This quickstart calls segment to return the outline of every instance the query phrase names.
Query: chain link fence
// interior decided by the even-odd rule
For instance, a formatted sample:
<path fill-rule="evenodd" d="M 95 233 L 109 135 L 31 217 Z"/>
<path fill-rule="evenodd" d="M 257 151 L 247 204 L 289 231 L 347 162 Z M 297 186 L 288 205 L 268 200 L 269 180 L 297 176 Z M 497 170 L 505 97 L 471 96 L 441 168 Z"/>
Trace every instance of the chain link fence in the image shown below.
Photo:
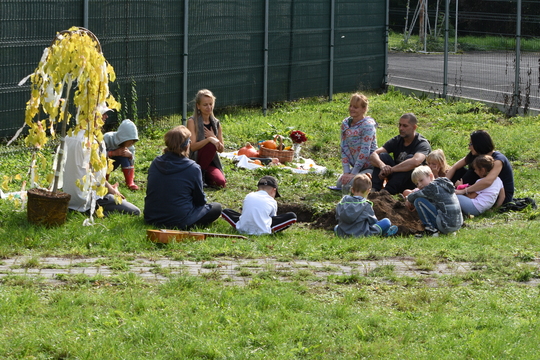
<path fill-rule="evenodd" d="M 264 111 L 269 103 L 314 96 L 327 96 L 331 98 L 333 93 L 380 88 L 384 85 L 386 60 L 386 1 L 376 0 L 276 0 L 268 1 L 222 0 L 114 0 L 1 0 L 0 8 L 0 137 L 12 136 L 23 123 L 25 104 L 30 96 L 29 85 L 18 87 L 17 83 L 35 69 L 45 47 L 49 46 L 56 33 L 74 26 L 85 26 L 100 39 L 105 57 L 116 71 L 117 81 L 110 86 L 124 107 L 118 116 L 145 119 L 175 114 L 189 115 L 193 106 L 191 100 L 200 88 L 209 88 L 217 97 L 216 107 L 240 105 L 260 106 Z"/>
<path fill-rule="evenodd" d="M 432 93 L 438 96 L 461 97 L 479 100 L 493 104 L 502 109 L 509 115 L 540 111 L 540 8 L 537 1 L 516 0 L 512 1 L 489 0 L 467 1 L 449 1 L 448 32 L 448 55 L 445 59 L 444 44 L 446 17 L 444 0 L 394 0 L 390 7 L 390 24 L 392 32 L 390 46 L 388 77 L 389 85 Z"/>

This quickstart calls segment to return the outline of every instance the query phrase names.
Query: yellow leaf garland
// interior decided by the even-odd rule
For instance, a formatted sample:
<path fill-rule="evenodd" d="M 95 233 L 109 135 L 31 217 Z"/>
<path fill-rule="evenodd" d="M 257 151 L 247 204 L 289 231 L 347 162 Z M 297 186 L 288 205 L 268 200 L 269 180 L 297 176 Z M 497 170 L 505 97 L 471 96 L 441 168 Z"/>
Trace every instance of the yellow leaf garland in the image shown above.
<path fill-rule="evenodd" d="M 100 153 L 98 145 L 104 139 L 101 130 L 103 122 L 99 109 L 106 106 L 113 109 L 119 109 L 120 105 L 110 93 L 108 83 L 117 79 L 113 68 L 106 60 L 101 51 L 101 46 L 93 34 L 84 28 L 73 27 L 68 30 L 58 33 L 51 45 L 44 50 L 40 61 L 33 74 L 29 76 L 30 82 L 31 95 L 26 105 L 25 122 L 30 128 L 25 141 L 27 145 L 41 149 L 48 142 L 47 130 L 54 138 L 56 126 L 66 120 L 69 125 L 72 115 L 67 108 L 67 101 L 61 98 L 66 91 L 71 86 L 73 99 L 68 99 L 76 109 L 74 127 L 68 131 L 70 136 L 74 136 L 81 130 L 85 130 L 86 143 L 90 144 L 90 168 L 88 174 L 96 173 L 108 169 L 108 163 L 106 157 Z M 89 179 L 81 179 L 77 185 L 83 188 L 85 183 L 90 180 L 89 188 L 95 188 L 101 184 L 101 180 L 90 175 Z M 41 112 L 46 114 L 45 119 L 35 119 Z M 46 159 L 41 155 L 41 166 L 46 165 Z M 34 179 L 37 184 L 37 172 L 34 172 Z M 46 180 L 52 180 L 49 175 Z"/>

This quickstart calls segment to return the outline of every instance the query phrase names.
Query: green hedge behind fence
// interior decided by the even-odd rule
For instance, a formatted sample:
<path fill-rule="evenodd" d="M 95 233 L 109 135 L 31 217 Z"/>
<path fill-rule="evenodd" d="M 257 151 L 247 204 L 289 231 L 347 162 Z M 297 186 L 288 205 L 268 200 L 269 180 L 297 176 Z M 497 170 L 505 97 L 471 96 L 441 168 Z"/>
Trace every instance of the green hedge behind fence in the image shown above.
<path fill-rule="evenodd" d="M 45 47 L 49 46 L 56 33 L 74 26 L 84 26 L 87 18 L 89 28 L 100 40 L 105 57 L 115 69 L 118 81 L 111 88 L 124 100 L 124 114 L 133 118 L 132 85 L 134 81 L 137 94 L 136 106 L 139 117 L 183 114 L 183 65 L 187 58 L 187 101 L 191 101 L 199 88 L 210 88 L 217 97 L 217 107 L 233 105 L 264 105 L 265 0 L 188 0 L 188 53 L 184 57 L 184 17 L 187 0 L 117 0 L 113 1 L 81 0 L 1 0 L 0 6 L 0 136 L 10 136 L 23 124 L 25 104 L 29 96 L 29 85 L 20 87 L 16 84 L 35 69 Z M 268 0 L 268 38 L 267 103 L 313 96 L 327 96 L 333 93 L 383 87 L 386 66 L 385 43 L 386 0 Z M 334 47 L 331 46 L 332 9 L 334 9 Z M 334 63 L 330 71 L 332 47 Z M 188 117 L 193 106 L 189 103 Z"/>

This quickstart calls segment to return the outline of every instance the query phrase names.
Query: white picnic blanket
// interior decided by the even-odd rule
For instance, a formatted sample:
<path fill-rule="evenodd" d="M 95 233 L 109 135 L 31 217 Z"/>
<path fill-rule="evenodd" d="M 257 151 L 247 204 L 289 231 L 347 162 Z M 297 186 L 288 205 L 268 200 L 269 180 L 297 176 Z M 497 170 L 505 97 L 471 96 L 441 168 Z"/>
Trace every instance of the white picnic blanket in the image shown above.
<path fill-rule="evenodd" d="M 322 166 L 317 165 L 312 159 L 301 158 L 301 162 L 295 163 L 291 163 L 287 166 L 279 164 L 280 168 L 289 169 L 294 173 L 304 174 L 311 173 L 323 174 L 326 172 L 326 168 Z M 237 155 L 237 152 L 224 152 L 219 154 L 221 157 L 229 159 L 236 163 L 237 167 L 243 168 L 251 170 L 263 167 L 265 166 L 256 164 L 245 155 Z"/>

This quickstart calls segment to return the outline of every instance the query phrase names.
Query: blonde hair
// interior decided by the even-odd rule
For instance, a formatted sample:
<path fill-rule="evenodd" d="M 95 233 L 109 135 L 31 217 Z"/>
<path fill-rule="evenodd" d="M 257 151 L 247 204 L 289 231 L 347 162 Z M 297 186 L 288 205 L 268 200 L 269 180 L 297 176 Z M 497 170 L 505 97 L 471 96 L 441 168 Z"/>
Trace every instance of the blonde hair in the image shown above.
<path fill-rule="evenodd" d="M 351 95 L 350 102 L 352 104 L 358 105 L 361 107 L 365 108 L 367 113 L 369 102 L 368 98 L 364 95 L 358 92 Z"/>
<path fill-rule="evenodd" d="M 215 104 L 216 98 L 212 92 L 210 90 L 206 89 L 202 89 L 197 92 L 197 93 L 195 97 L 194 112 L 193 118 L 198 120 L 199 112 L 199 111 L 197 107 L 202 101 L 203 97 L 208 97 L 212 99 L 213 104 Z M 213 112 L 212 110 L 211 117 L 215 117 Z"/>
<path fill-rule="evenodd" d="M 450 167 L 449 166 L 446 159 L 445 155 L 442 149 L 437 149 L 435 150 L 434 150 L 427 156 L 426 161 L 428 164 L 431 160 L 432 161 L 437 163 L 439 167 L 439 173 L 437 174 L 433 174 L 438 177 L 442 177 L 446 176 L 446 173 Z"/>
<path fill-rule="evenodd" d="M 178 154 L 180 156 L 187 157 L 189 154 L 189 145 L 191 133 L 185 126 L 181 125 L 170 130 L 166 133 L 164 137 L 166 148 L 163 152 L 170 152 Z"/>
<path fill-rule="evenodd" d="M 370 189 L 372 186 L 371 174 L 367 173 L 363 173 L 365 174 L 359 174 L 354 177 L 352 184 L 352 191 L 355 193 L 363 193 Z"/>
<path fill-rule="evenodd" d="M 416 168 L 414 170 L 411 175 L 411 179 L 415 185 L 418 181 L 421 177 L 433 175 L 433 173 L 430 167 L 428 166 L 423 165 Z"/>

